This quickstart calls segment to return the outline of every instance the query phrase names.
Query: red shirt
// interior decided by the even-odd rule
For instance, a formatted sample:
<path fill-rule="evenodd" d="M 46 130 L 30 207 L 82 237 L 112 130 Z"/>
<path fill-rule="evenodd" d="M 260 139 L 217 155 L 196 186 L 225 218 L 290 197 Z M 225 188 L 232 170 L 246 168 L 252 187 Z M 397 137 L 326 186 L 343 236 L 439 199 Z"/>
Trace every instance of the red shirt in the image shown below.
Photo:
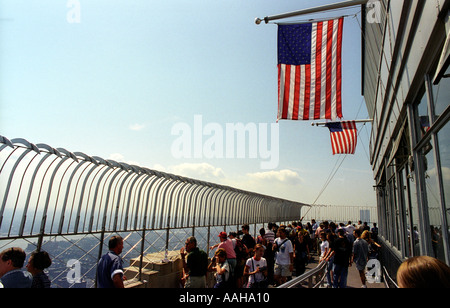
<path fill-rule="evenodd" d="M 226 241 L 222 242 L 218 245 L 218 248 L 224 248 L 227 254 L 227 259 L 234 259 L 236 258 L 236 254 L 233 247 L 233 243 L 232 240 L 228 239 Z"/>

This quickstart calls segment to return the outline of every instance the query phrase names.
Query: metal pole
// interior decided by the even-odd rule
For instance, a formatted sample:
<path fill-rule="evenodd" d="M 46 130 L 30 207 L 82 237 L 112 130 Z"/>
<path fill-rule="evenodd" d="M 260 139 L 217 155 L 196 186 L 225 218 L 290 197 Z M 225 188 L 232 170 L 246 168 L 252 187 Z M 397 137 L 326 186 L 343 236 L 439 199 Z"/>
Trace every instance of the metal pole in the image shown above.
<path fill-rule="evenodd" d="M 268 16 L 262 19 L 256 17 L 255 22 L 258 26 L 263 20 L 267 24 L 269 21 L 281 19 L 293 17 L 309 14 L 322 12 L 331 10 L 344 8 L 354 6 L 367 4 L 368 0 L 351 0 L 327 5 L 306 9 L 300 10 L 292 12 L 281 14 L 276 15 Z"/>
<path fill-rule="evenodd" d="M 332 123 L 334 122 L 318 122 L 316 123 L 312 122 L 311 125 L 314 126 L 325 126 L 327 124 Z M 373 122 L 373 119 L 367 119 L 365 120 L 356 120 L 353 122 L 358 123 L 369 123 Z"/>

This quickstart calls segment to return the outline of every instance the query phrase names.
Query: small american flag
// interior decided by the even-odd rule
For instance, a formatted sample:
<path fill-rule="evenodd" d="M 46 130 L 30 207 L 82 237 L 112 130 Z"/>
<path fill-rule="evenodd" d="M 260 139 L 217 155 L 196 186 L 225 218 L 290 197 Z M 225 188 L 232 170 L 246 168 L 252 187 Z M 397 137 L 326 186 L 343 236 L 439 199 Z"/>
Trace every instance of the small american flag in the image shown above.
<path fill-rule="evenodd" d="M 343 18 L 331 20 L 304 24 L 278 25 L 278 119 L 293 120 L 310 120 L 342 118 L 341 88 L 342 84 L 342 52 Z"/>
<path fill-rule="evenodd" d="M 325 124 L 329 128 L 331 137 L 331 142 L 333 153 L 333 155 L 340 154 L 355 154 L 356 147 L 357 143 L 357 130 L 355 121 L 344 121 L 342 122 L 335 122 Z"/>

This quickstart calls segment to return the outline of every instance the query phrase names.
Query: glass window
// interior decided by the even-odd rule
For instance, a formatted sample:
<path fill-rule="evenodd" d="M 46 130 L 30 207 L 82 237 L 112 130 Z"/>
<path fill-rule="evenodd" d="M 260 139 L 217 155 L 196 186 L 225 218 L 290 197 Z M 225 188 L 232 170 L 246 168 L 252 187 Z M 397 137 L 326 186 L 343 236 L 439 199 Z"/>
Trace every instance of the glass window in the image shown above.
<path fill-rule="evenodd" d="M 447 220 L 447 225 L 450 226 L 450 205 L 448 204 L 450 200 L 450 125 L 448 122 L 445 127 L 441 129 L 441 130 L 438 134 L 440 156 L 441 166 L 441 171 L 444 191 L 445 205 L 446 212 L 445 216 Z M 448 229 L 447 232 L 450 232 Z"/>
<path fill-rule="evenodd" d="M 426 144 L 422 150 L 424 166 L 424 174 L 426 186 L 427 203 L 431 236 L 432 250 L 432 256 L 445 262 L 442 237 L 442 217 L 440 201 L 440 197 L 438 177 L 433 148 L 430 141 Z"/>
<path fill-rule="evenodd" d="M 435 86 L 433 86 L 433 95 L 435 106 L 435 120 L 444 112 L 449 105 L 450 103 L 450 77 L 445 77 L 447 78 L 442 78 L 439 84 Z M 450 68 L 448 68 L 446 72 L 445 76 L 448 76 L 450 73 Z"/>
<path fill-rule="evenodd" d="M 423 95 L 423 96 L 417 108 L 419 120 L 418 123 L 419 126 L 418 141 L 421 139 L 430 128 L 429 117 L 428 106 L 428 102 L 427 95 Z"/>
<path fill-rule="evenodd" d="M 405 208 L 407 229 L 408 241 L 408 251 L 405 252 L 410 256 L 416 256 L 420 255 L 419 236 L 418 203 L 417 204 L 416 186 L 414 182 L 413 174 L 409 169 L 408 165 L 406 165 L 402 172 L 403 176 L 403 185 L 404 183 L 403 191 L 405 198 Z"/>

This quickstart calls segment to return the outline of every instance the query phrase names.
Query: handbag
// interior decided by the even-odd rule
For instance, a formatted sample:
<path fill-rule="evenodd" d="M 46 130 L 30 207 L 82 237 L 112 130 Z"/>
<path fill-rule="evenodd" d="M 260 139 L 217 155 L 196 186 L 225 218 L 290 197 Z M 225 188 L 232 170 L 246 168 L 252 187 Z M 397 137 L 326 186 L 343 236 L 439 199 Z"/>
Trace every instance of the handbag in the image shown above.
<path fill-rule="evenodd" d="M 251 275 L 255 275 L 254 279 L 255 281 L 252 283 L 249 282 L 248 284 L 248 288 L 267 288 L 269 284 L 268 281 L 267 277 L 264 277 L 264 279 L 260 281 L 256 281 L 256 275 L 257 274 L 253 274 Z M 252 266 L 254 272 L 255 270 L 255 266 L 253 256 L 252 259 Z"/>

